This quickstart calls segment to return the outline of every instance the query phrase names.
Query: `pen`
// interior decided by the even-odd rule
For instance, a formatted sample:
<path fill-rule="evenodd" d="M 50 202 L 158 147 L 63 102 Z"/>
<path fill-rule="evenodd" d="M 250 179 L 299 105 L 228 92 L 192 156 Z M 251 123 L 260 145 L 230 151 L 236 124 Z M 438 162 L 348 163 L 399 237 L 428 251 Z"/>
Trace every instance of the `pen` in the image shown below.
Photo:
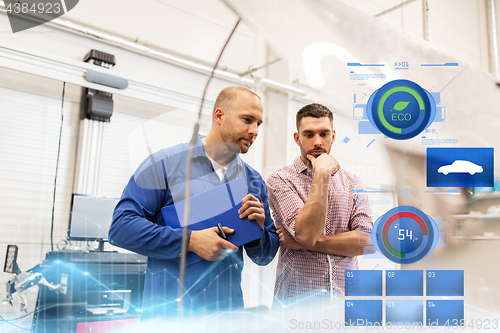
<path fill-rule="evenodd" d="M 227 239 L 227 237 L 225 233 L 221 224 L 219 223 L 217 223 L 217 226 L 219 230 L 219 234 L 223 239 Z"/>
<path fill-rule="evenodd" d="M 219 230 L 219 234 L 221 238 L 226 239 L 227 239 L 227 237 L 225 233 L 221 224 L 222 223 L 217 223 L 217 226 Z M 238 264 L 233 261 L 235 261 L 233 257 L 229 255 L 231 257 L 231 261 L 233 262 L 235 269 L 238 269 Z M 228 253 L 228 251 L 233 252 L 229 250 L 226 250 L 226 253 Z"/>

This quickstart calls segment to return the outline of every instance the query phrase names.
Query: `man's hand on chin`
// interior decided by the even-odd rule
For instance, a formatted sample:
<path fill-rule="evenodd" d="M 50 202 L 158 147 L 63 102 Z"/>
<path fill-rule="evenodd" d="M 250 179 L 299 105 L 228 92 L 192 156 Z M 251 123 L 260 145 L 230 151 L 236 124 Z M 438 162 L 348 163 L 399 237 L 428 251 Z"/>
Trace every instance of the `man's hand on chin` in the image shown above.
<path fill-rule="evenodd" d="M 340 165 L 338 161 L 332 156 L 328 154 L 324 153 L 316 157 L 314 155 L 308 154 L 307 157 L 311 162 L 314 172 L 318 171 L 333 175 L 340 169 Z"/>

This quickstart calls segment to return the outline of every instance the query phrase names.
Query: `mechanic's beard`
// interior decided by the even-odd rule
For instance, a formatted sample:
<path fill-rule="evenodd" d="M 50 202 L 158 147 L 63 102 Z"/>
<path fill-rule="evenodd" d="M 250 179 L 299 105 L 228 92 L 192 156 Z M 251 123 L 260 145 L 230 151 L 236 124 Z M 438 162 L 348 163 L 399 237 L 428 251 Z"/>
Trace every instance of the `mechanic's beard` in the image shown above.
<path fill-rule="evenodd" d="M 221 137 L 223 140 L 223 142 L 229 151 L 230 151 L 237 154 L 241 153 L 245 154 L 248 150 L 248 148 L 244 146 L 241 142 L 241 138 L 237 139 L 232 136 L 225 133 L 226 131 L 221 130 Z M 236 143 L 240 141 L 240 144 Z"/>
<path fill-rule="evenodd" d="M 251 142 L 249 146 L 246 146 L 245 143 L 244 145 L 242 140 L 245 138 L 239 138 L 238 141 L 239 142 L 238 146 L 240 149 L 242 154 L 243 154 L 247 153 L 253 142 L 251 140 L 247 139 L 248 140 Z"/>
<path fill-rule="evenodd" d="M 324 153 L 329 154 L 330 152 L 323 148 L 318 148 L 314 149 L 314 148 L 306 152 L 302 147 L 301 145 L 300 147 L 302 156 L 307 166 L 308 163 L 312 165 L 312 161 L 306 156 L 309 155 L 313 155 L 312 152 L 316 150 L 316 151 L 321 150 L 323 154 Z M 319 155 L 314 157 L 319 157 Z"/>
<path fill-rule="evenodd" d="M 325 153 L 328 154 L 329 152 L 323 148 L 314 148 L 306 152 L 304 158 L 308 161 L 312 163 L 308 157 L 307 159 L 307 155 L 311 155 L 316 157 L 317 159 L 321 154 Z M 312 153 L 315 151 L 321 151 L 321 153 L 320 155 L 316 155 Z"/>
<path fill-rule="evenodd" d="M 308 152 L 307 155 L 311 155 L 317 157 L 318 157 L 322 154 L 324 153 L 328 154 L 328 152 L 324 149 L 320 148 L 322 149 L 313 149 Z M 312 153 L 315 151 L 321 151 L 321 154 L 316 156 Z"/>
<path fill-rule="evenodd" d="M 250 148 L 242 144 L 241 138 L 235 141 L 239 143 L 227 142 L 226 142 L 228 146 L 229 149 L 238 154 L 244 154 L 248 152 L 249 149 Z"/>

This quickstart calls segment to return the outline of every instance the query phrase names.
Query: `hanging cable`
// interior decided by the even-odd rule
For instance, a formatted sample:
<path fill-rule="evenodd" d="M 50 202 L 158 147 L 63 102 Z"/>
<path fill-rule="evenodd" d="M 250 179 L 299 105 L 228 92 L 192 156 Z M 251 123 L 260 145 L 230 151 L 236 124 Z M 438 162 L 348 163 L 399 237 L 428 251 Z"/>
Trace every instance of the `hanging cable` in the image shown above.
<path fill-rule="evenodd" d="M 184 293 L 184 286 L 186 265 L 187 243 L 188 227 L 190 203 L 190 192 L 191 166 L 194 147 L 196 143 L 200 126 L 202 111 L 206 93 L 210 82 L 212 80 L 215 71 L 223 54 L 225 49 L 233 35 L 241 20 L 240 18 L 239 18 L 224 45 L 221 51 L 209 77 L 204 90 L 203 93 L 198 114 L 198 118 L 193 130 L 193 134 L 190 143 L 188 153 L 187 161 L 186 180 L 185 199 L 182 240 L 181 251 L 180 274 L 179 273 L 178 302 L 178 312 L 181 316 L 183 313 L 183 303 L 182 301 Z"/>
<path fill-rule="evenodd" d="M 61 142 L 63 125 L 64 115 L 63 110 L 64 106 L 65 88 L 65 82 L 63 82 L 63 86 L 61 102 L 61 119 L 59 135 L 58 147 L 58 151 L 57 155 L 55 175 L 54 179 L 53 198 L 52 208 L 51 225 L 51 231 L 50 235 L 51 245 L 51 250 L 53 253 L 54 249 L 53 235 L 54 227 L 54 213 L 55 209 L 56 189 L 57 179 L 59 162 L 60 156 Z"/>

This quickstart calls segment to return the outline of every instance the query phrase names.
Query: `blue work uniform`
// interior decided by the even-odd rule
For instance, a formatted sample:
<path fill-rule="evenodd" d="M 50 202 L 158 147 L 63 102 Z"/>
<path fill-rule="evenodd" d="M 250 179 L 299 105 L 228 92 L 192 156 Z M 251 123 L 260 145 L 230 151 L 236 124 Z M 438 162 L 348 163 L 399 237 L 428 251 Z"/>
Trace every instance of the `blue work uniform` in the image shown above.
<path fill-rule="evenodd" d="M 148 257 L 148 262 L 143 296 L 142 319 L 176 314 L 177 306 L 179 270 L 182 238 L 182 228 L 172 228 L 165 225 L 161 212 L 162 208 L 184 199 L 186 180 L 186 162 L 190 143 L 183 143 L 157 152 L 149 156 L 138 168 L 126 186 L 113 214 L 113 219 L 109 232 L 110 243 Z M 259 265 L 266 265 L 272 261 L 279 247 L 279 238 L 269 211 L 267 187 L 260 174 L 243 161 L 237 153 L 229 165 L 224 178 L 220 180 L 205 152 L 200 135 L 193 151 L 191 186 L 191 195 L 195 195 L 237 178 L 243 178 L 250 194 L 254 195 L 264 206 L 266 218 L 261 239 L 240 247 L 239 251 L 224 259 L 212 262 L 203 260 L 186 267 L 185 294 L 182 301 L 187 310 L 196 313 L 211 311 L 239 309 L 244 306 L 241 285 L 241 274 L 243 267 L 243 246 L 252 261 Z M 192 234 L 189 230 L 188 240 Z"/>

